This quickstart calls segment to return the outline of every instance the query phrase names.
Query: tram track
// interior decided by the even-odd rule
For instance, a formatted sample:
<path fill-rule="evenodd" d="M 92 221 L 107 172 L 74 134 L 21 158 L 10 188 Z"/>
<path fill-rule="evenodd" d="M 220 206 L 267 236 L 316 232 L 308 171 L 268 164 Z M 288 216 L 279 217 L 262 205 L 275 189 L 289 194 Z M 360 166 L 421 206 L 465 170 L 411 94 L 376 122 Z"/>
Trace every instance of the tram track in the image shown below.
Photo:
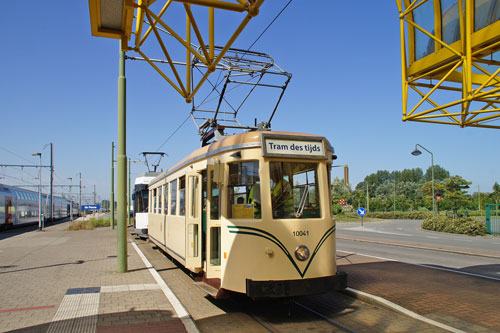
<path fill-rule="evenodd" d="M 145 241 L 137 240 L 141 247 L 146 247 L 147 256 L 152 256 L 151 262 L 186 308 L 197 324 L 201 332 L 240 331 L 265 332 L 294 332 L 311 331 L 334 332 L 386 331 L 391 330 L 392 325 L 396 325 L 406 331 L 414 331 L 430 327 L 439 331 L 445 331 L 433 326 L 425 324 L 384 307 L 367 303 L 361 300 L 349 297 L 341 293 L 331 292 L 319 295 L 302 297 L 295 299 L 292 308 L 284 300 L 252 300 L 244 295 L 239 294 L 233 295 L 228 299 L 214 299 L 208 296 L 192 285 L 193 279 L 171 260 L 166 258 L 162 252 L 155 248 L 153 244 Z"/>

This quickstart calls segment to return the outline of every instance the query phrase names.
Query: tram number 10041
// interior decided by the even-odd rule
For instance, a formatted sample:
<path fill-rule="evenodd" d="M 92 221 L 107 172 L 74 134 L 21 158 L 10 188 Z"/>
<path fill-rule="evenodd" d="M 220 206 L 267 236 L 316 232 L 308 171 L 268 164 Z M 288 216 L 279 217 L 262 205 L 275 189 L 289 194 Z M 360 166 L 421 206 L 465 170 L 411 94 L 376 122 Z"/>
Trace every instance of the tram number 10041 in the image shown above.
<path fill-rule="evenodd" d="M 307 236 L 309 236 L 309 231 L 307 230 L 303 231 L 301 230 L 299 231 L 293 231 L 293 235 L 296 237 Z"/>

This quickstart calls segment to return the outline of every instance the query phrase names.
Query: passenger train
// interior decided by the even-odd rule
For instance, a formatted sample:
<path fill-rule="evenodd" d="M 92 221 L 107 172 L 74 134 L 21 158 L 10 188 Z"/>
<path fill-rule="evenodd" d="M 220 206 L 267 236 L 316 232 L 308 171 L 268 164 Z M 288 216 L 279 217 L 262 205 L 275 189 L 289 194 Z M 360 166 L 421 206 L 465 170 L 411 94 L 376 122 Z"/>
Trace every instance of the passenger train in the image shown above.
<path fill-rule="evenodd" d="M 133 206 L 134 228 L 133 234 L 138 235 L 139 237 L 147 239 L 148 237 L 148 214 L 149 196 L 148 186 L 151 181 L 160 174 L 157 172 L 147 172 L 137 175 L 135 180 L 133 194 L 132 193 Z"/>
<path fill-rule="evenodd" d="M 330 173 L 335 156 L 333 148 L 325 137 L 287 132 L 253 131 L 227 137 L 200 148 L 154 179 L 149 186 L 149 203 L 148 226 L 149 238 L 159 247 L 197 276 L 197 284 L 217 299 L 228 292 L 243 293 L 254 299 L 297 296 L 321 293 L 345 288 L 347 284 L 347 274 L 337 271 L 336 260 L 335 221 L 332 216 L 330 192 Z"/>
<path fill-rule="evenodd" d="M 6 185 L 0 184 L 0 229 L 23 225 L 38 223 L 39 219 L 39 207 L 38 203 L 39 197 L 39 193 Z M 54 219 L 59 219 L 69 217 L 70 213 L 70 201 L 61 197 L 53 196 L 54 208 Z M 42 193 L 42 216 L 44 219 L 49 217 L 50 196 Z M 73 202 L 73 212 L 78 214 L 78 204 Z"/>

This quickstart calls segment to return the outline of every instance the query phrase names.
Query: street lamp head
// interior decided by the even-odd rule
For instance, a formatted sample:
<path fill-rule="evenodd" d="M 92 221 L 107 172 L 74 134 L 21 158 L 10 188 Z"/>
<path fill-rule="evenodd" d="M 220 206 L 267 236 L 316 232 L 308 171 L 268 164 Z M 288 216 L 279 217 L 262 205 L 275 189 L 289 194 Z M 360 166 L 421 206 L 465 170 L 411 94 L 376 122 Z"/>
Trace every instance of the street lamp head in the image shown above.
<path fill-rule="evenodd" d="M 422 152 L 419 150 L 417 149 L 419 148 L 414 148 L 416 149 L 412 152 L 410 153 L 414 156 L 418 156 L 421 155 Z"/>
<path fill-rule="evenodd" d="M 32 156 L 40 156 L 43 154 L 39 153 L 33 153 Z"/>

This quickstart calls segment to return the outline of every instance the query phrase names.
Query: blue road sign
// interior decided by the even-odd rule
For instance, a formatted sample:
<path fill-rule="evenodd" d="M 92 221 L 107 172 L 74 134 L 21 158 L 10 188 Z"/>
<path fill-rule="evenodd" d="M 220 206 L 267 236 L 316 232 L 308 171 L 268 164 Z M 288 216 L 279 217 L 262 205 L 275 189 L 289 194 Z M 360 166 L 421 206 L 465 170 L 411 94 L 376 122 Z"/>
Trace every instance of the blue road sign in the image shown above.
<path fill-rule="evenodd" d="M 366 215 L 366 211 L 363 207 L 359 207 L 361 208 L 358 208 L 357 213 L 360 217 L 362 217 Z"/>
<path fill-rule="evenodd" d="M 100 210 L 100 205 L 82 205 L 82 210 Z"/>

